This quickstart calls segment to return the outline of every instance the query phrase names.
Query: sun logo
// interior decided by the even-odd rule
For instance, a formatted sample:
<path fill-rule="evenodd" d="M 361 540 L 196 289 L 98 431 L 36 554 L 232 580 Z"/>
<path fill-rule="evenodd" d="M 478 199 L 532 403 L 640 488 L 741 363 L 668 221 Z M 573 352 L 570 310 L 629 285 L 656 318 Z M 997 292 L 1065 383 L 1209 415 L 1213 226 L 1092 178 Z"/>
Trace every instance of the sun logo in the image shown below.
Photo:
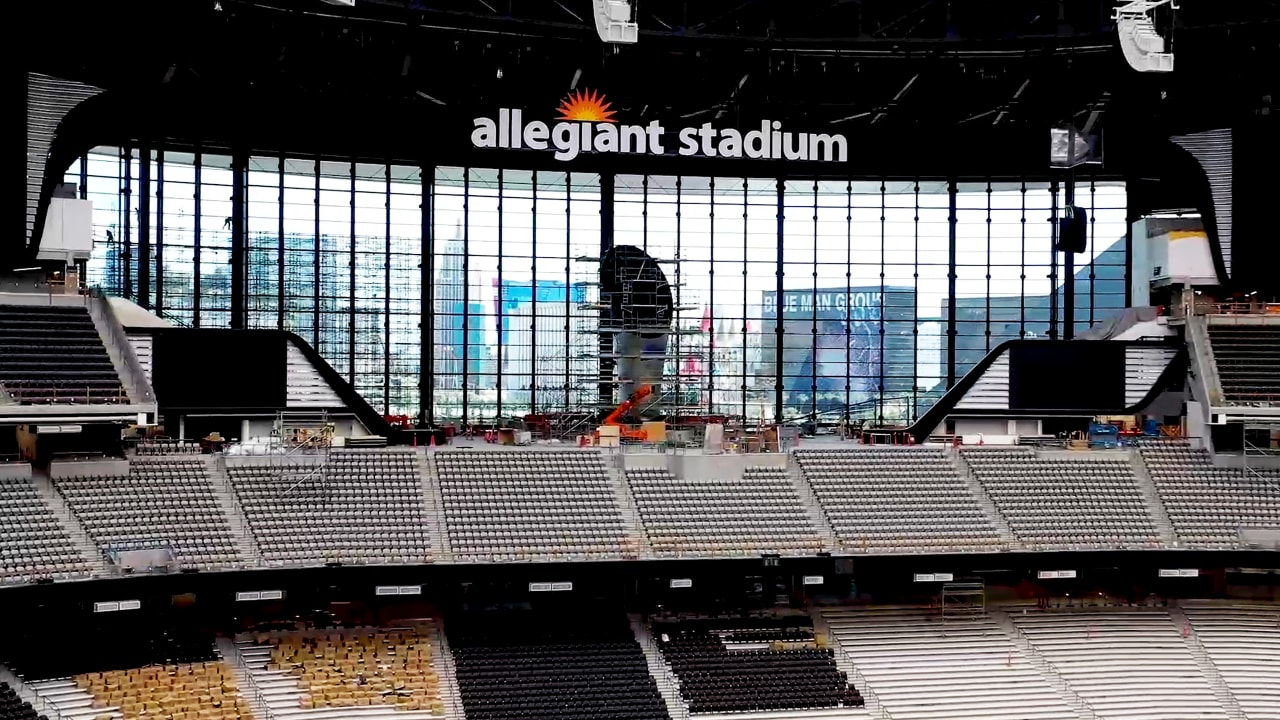
<path fill-rule="evenodd" d="M 613 116 L 617 113 L 611 109 L 611 103 L 605 100 L 604 96 L 592 90 L 572 91 L 566 98 L 562 100 L 558 108 L 559 120 L 594 122 L 617 122 Z"/>

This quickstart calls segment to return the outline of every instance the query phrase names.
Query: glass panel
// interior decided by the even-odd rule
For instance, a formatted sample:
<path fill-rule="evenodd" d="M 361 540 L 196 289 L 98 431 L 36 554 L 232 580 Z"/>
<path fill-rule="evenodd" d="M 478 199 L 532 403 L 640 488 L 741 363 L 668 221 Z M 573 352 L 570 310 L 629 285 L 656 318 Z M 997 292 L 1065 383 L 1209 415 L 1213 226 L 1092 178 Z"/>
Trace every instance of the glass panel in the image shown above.
<path fill-rule="evenodd" d="M 248 318 L 247 326 L 251 328 L 276 328 L 280 326 L 279 304 L 280 272 L 279 261 L 282 239 L 279 232 L 281 207 L 281 162 L 279 158 L 267 157 L 250 157 L 247 190 L 247 232 L 245 242 L 247 279 L 246 302 Z"/>
<path fill-rule="evenodd" d="M 462 353 L 465 343 L 465 297 L 467 286 L 467 248 L 464 226 L 467 196 L 464 181 L 466 171 L 460 168 L 436 168 L 433 203 L 434 269 L 434 333 L 433 344 L 434 372 L 433 383 L 435 407 L 434 413 L 438 423 L 463 419 L 463 381 Z"/>
<path fill-rule="evenodd" d="M 158 314 L 182 326 L 190 326 L 194 320 L 194 301 L 196 192 L 194 158 L 190 153 L 166 152 L 163 159 L 163 235 L 162 260 L 156 272 L 157 283 L 163 278 L 163 294 L 155 299 Z"/>
<path fill-rule="evenodd" d="M 350 380 L 352 376 L 351 347 L 353 338 L 351 325 L 353 294 L 351 278 L 355 260 L 353 231 L 352 163 L 321 161 L 320 166 L 319 191 L 319 240 L 321 248 L 320 257 L 319 318 L 316 348 L 337 371 Z"/>
<path fill-rule="evenodd" d="M 1064 282 L 1075 282 L 1077 333 L 1116 314 L 1124 304 L 1126 198 L 1124 184 L 1082 179 L 1075 188 L 1076 203 L 1090 211 L 1090 241 L 1070 279 L 1051 250 L 1053 197 L 1048 182 L 977 182 L 957 184 L 954 299 L 949 278 L 950 227 L 948 184 L 941 181 L 786 181 L 783 186 L 783 250 L 778 253 L 778 183 L 774 178 L 615 176 L 614 243 L 647 251 L 671 283 L 676 312 L 663 354 L 661 399 L 670 414 L 721 414 L 773 420 L 775 401 L 782 400 L 783 417 L 833 422 L 843 416 L 906 424 L 933 404 L 948 385 L 947 322 L 953 302 L 957 320 L 955 381 L 1006 339 L 1049 337 L 1054 305 L 1061 323 Z M 421 347 L 422 181 L 417 167 L 284 158 L 254 155 L 250 160 L 246 201 L 247 309 L 250 327 L 285 327 L 312 343 L 380 411 L 415 416 L 420 409 L 419 376 L 426 354 L 434 358 L 435 416 L 442 421 L 490 422 L 494 417 L 606 409 L 622 401 L 617 372 L 599 375 L 615 361 L 612 335 L 599 333 L 600 178 L 595 174 L 473 168 L 433 168 L 434 337 Z M 167 151 L 152 162 L 152 279 L 158 312 L 179 323 L 219 328 L 230 324 L 231 158 L 224 155 Z M 97 148 L 68 170 L 67 181 L 77 182 L 83 164 L 86 196 L 93 202 L 94 247 L 87 280 L 113 294 L 137 296 L 139 158 L 114 148 Z"/>
<path fill-rule="evenodd" d="M 388 235 L 389 209 L 387 167 L 356 164 L 357 177 L 354 196 L 355 222 L 354 262 L 355 280 L 353 295 L 355 314 L 355 355 L 352 361 L 356 390 L 376 409 L 385 414 L 388 410 L 387 342 L 388 261 L 390 254 L 390 240 Z"/>
<path fill-rule="evenodd" d="M 224 155 L 202 154 L 201 159 L 201 182 L 199 190 L 200 240 L 197 305 L 196 325 L 203 327 L 229 327 L 231 322 L 230 306 L 231 294 L 231 259 L 233 199 L 232 157 Z"/>

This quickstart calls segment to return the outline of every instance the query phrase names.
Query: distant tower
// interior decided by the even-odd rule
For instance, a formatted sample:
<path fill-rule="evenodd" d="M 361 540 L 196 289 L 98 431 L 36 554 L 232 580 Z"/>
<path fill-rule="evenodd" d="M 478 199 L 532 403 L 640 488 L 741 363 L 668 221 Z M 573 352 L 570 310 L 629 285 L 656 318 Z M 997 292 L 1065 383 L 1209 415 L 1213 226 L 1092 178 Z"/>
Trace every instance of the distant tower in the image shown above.
<path fill-rule="evenodd" d="M 465 263 L 466 244 L 462 236 L 461 223 L 455 225 L 454 237 L 446 241 L 436 274 L 434 304 L 437 388 L 446 389 L 461 389 L 464 358 L 462 354 L 465 341 L 464 314 L 466 310 L 465 298 L 467 281 Z"/>

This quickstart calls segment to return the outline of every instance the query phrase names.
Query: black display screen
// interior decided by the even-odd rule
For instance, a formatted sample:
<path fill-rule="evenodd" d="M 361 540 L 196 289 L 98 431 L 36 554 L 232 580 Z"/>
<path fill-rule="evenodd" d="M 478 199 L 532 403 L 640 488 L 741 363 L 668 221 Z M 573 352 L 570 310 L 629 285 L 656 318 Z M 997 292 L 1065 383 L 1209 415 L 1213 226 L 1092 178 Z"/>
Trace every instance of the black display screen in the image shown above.
<path fill-rule="evenodd" d="M 249 330 L 228 330 L 183 329 L 162 331 L 154 336 L 152 355 L 152 383 L 160 408 L 202 409 L 275 410 L 284 409 L 287 395 L 287 358 L 286 341 L 279 333 Z"/>
<path fill-rule="evenodd" d="M 1125 406 L 1125 348 L 1123 344 L 1104 341 L 1046 341 L 1014 344 L 1010 349 L 1010 408 L 1018 410 L 1077 410 L 1086 411 L 1117 410 Z"/>

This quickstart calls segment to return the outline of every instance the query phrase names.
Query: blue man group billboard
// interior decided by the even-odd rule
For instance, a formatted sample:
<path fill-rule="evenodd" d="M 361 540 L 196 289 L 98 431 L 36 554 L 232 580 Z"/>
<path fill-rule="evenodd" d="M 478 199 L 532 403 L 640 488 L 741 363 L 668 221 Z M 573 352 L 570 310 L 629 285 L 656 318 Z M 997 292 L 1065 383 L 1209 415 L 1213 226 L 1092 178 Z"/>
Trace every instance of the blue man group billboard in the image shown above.
<path fill-rule="evenodd" d="M 863 286 L 783 291 L 780 303 L 776 291 L 765 292 L 763 299 L 764 339 L 762 372 L 774 374 L 777 361 L 782 363 L 784 405 L 801 415 L 815 407 L 824 413 L 875 400 L 885 392 L 899 392 L 898 385 L 914 383 L 911 376 L 914 363 L 915 290 L 904 287 Z M 782 321 L 782 348 L 777 348 L 777 322 Z"/>

